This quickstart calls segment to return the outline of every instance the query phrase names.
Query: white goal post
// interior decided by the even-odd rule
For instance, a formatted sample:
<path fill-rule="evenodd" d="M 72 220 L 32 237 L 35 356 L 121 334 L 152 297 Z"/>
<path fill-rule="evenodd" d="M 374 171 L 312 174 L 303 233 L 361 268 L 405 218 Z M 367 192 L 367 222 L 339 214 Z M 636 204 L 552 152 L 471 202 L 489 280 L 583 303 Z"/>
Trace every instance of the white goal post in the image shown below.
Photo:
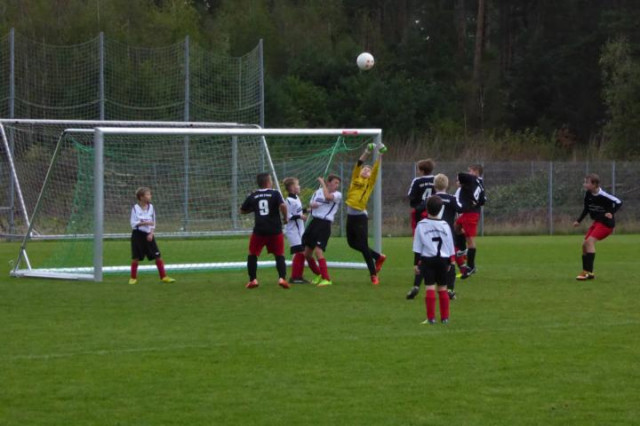
<path fill-rule="evenodd" d="M 130 231 L 123 230 L 122 212 L 113 209 L 131 200 L 132 182 L 144 183 L 153 175 L 145 170 L 135 171 L 146 163 L 155 161 L 154 173 L 169 173 L 174 175 L 160 178 L 153 189 L 154 205 L 156 197 L 165 203 L 158 216 L 170 224 L 156 234 L 162 239 L 171 236 L 181 241 L 191 238 L 201 239 L 208 236 L 251 233 L 253 218 L 237 218 L 237 210 L 244 197 L 255 188 L 255 174 L 267 170 L 279 184 L 286 175 L 295 174 L 309 188 L 321 172 L 337 172 L 347 181 L 363 146 L 372 142 L 382 144 L 381 129 L 299 129 L 143 127 L 124 127 L 100 126 L 93 129 L 65 129 L 66 138 L 61 138 L 53 156 L 17 260 L 10 275 L 103 281 L 104 274 L 128 272 L 128 254 L 121 255 L 119 260 L 105 263 L 105 240 L 109 238 L 128 238 Z M 41 267 L 28 257 L 28 246 L 39 238 L 32 232 L 34 227 L 53 228 L 52 210 L 66 235 L 58 241 L 72 241 L 70 265 L 54 262 Z M 245 256 L 221 261 L 191 259 L 186 263 L 166 259 L 168 271 L 245 268 Z M 371 205 L 373 248 L 380 252 L 382 246 L 381 172 L 372 197 Z M 184 201 L 189 204 L 187 212 L 194 211 L 206 219 L 190 218 L 189 227 L 178 225 L 184 222 L 184 212 L 174 204 L 182 203 L 173 186 L 178 179 L 183 186 L 194 183 L 193 198 Z M 328 263 L 333 267 L 366 268 L 358 252 L 358 257 Z M 64 208 L 54 209 L 56 194 L 60 194 L 66 184 L 74 195 L 65 197 Z M 190 141 L 191 159 L 182 158 L 184 141 Z M 91 253 L 91 261 L 82 263 L 78 258 Z M 188 174 L 183 173 L 185 161 L 192 161 Z M 272 265 L 272 261 L 260 261 L 260 266 Z M 209 244 L 220 248 L 220 239 Z M 183 242 L 186 251 L 193 243 Z M 218 205 L 217 195 L 224 200 Z M 58 254 L 64 250 L 51 248 Z M 161 247 L 168 242 L 161 240 Z"/>

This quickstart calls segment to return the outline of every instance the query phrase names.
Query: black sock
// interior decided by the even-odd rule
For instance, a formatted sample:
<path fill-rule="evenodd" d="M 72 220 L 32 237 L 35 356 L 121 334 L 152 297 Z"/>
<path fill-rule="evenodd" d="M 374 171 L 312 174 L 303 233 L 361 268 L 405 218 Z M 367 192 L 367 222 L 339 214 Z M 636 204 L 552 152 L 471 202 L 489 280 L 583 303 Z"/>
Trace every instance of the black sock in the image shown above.
<path fill-rule="evenodd" d="M 278 272 L 279 278 L 285 279 L 286 277 L 286 268 L 285 257 L 283 256 L 275 256 L 276 266 Z"/>
<path fill-rule="evenodd" d="M 475 264 L 476 248 L 470 248 L 468 249 L 467 258 L 467 264 L 469 267 L 469 268 L 473 269 L 475 268 Z"/>
<path fill-rule="evenodd" d="M 454 291 L 455 286 L 456 274 L 456 270 L 455 265 L 451 265 L 450 269 L 447 273 L 447 289 L 450 291 Z"/>
<path fill-rule="evenodd" d="M 258 257 L 255 255 L 248 255 L 247 260 L 247 266 L 249 278 L 250 281 L 256 279 L 257 275 L 257 262 Z"/>
<path fill-rule="evenodd" d="M 593 274 L 595 255 L 595 253 L 587 253 L 585 254 L 586 260 L 585 270 Z"/>
<path fill-rule="evenodd" d="M 466 240 L 466 238 L 464 234 L 454 234 L 454 243 L 458 251 L 463 251 L 467 249 Z"/>
<path fill-rule="evenodd" d="M 414 277 L 414 287 L 419 287 L 421 283 L 422 279 L 422 275 L 420 274 L 416 274 Z"/>

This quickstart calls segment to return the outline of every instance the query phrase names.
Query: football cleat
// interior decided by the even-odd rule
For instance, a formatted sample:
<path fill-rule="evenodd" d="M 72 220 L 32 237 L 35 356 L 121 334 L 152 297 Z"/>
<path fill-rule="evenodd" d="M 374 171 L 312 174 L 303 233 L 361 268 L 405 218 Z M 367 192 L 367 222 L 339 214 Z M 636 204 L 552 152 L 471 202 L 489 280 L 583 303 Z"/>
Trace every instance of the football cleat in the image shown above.
<path fill-rule="evenodd" d="M 135 278 L 130 278 L 128 283 L 131 285 L 133 285 L 137 284 L 137 279 Z"/>
<path fill-rule="evenodd" d="M 432 325 L 436 324 L 436 320 L 434 319 L 428 319 L 424 320 L 421 324 L 425 324 Z"/>
<path fill-rule="evenodd" d="M 449 319 L 447 318 L 443 319 L 441 321 L 442 324 L 447 324 L 449 323 Z"/>
<path fill-rule="evenodd" d="M 294 284 L 308 284 L 311 283 L 307 280 L 303 278 L 291 278 L 289 281 L 289 283 Z"/>
<path fill-rule="evenodd" d="M 176 280 L 168 276 L 166 276 L 161 279 L 161 281 L 164 283 L 174 283 Z"/>
<path fill-rule="evenodd" d="M 448 295 L 450 300 L 452 300 L 456 299 L 456 293 L 457 292 L 449 290 L 451 291 L 448 291 Z"/>
<path fill-rule="evenodd" d="M 321 275 L 316 275 L 311 282 L 314 285 L 318 285 L 323 279 Z"/>
<path fill-rule="evenodd" d="M 279 278 L 278 285 L 284 289 L 289 289 L 290 287 L 289 283 L 283 278 Z"/>
<path fill-rule="evenodd" d="M 586 271 L 582 271 L 576 278 L 576 280 L 582 281 L 595 279 L 595 275 L 593 273 Z"/>
<path fill-rule="evenodd" d="M 377 275 L 372 275 L 371 278 L 371 283 L 374 285 L 379 285 L 380 283 L 379 279 Z"/>
<path fill-rule="evenodd" d="M 333 284 L 332 281 L 324 279 L 322 279 L 317 285 L 318 287 L 331 286 Z"/>
<path fill-rule="evenodd" d="M 463 279 L 467 279 L 470 276 L 476 273 L 476 269 L 475 267 L 473 268 L 466 267 L 462 273 L 461 277 L 459 278 Z"/>
<path fill-rule="evenodd" d="M 376 272 L 379 273 L 386 259 L 386 255 L 382 254 L 380 254 L 380 257 L 376 260 L 375 265 Z"/>
<path fill-rule="evenodd" d="M 250 281 L 244 286 L 248 289 L 250 289 L 257 288 L 259 285 L 257 279 L 255 279 Z"/>
<path fill-rule="evenodd" d="M 413 286 L 411 290 L 407 293 L 406 298 L 407 300 L 411 300 L 415 298 L 418 295 L 419 291 L 419 286 Z"/>

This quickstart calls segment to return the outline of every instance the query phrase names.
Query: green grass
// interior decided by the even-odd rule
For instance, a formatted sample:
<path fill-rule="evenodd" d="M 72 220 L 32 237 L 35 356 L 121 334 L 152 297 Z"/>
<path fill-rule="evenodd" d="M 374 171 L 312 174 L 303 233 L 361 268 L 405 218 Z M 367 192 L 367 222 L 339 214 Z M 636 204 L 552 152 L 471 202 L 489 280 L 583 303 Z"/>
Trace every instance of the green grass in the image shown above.
<path fill-rule="evenodd" d="M 8 278 L 8 261 L 16 256 L 17 244 L 0 243 L 0 372 L 0 425 L 337 425 L 624 425 L 637 423 L 640 415 L 640 309 L 640 281 L 635 276 L 640 235 L 615 235 L 597 245 L 596 281 L 578 282 L 573 279 L 580 269 L 580 237 L 487 237 L 478 239 L 478 274 L 457 284 L 459 299 L 452 302 L 450 325 L 421 326 L 425 314 L 423 296 L 408 302 L 404 297 L 410 287 L 412 270 L 411 242 L 407 237 L 384 240 L 388 260 L 381 274 L 382 286 L 373 289 L 364 271 L 333 270 L 334 287 L 296 286 L 288 292 L 277 287 L 273 268 L 259 270 L 260 288 L 246 291 L 244 271 L 175 275 L 176 285 L 159 284 L 156 275 L 143 275 L 138 286 L 127 286 L 125 276 L 107 277 L 104 284 Z M 114 245 L 109 250 L 128 250 Z M 162 249 L 171 250 L 165 240 Z"/>

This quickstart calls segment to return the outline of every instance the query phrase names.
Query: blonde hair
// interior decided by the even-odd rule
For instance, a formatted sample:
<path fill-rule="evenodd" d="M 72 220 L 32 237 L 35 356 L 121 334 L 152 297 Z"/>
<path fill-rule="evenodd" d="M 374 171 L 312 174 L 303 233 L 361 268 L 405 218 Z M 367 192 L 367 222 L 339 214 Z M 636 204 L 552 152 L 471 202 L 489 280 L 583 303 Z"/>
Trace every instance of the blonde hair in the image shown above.
<path fill-rule="evenodd" d="M 443 174 L 439 173 L 441 174 L 437 174 L 434 178 L 434 188 L 438 191 L 446 191 L 446 190 L 449 186 L 449 181 L 447 176 Z"/>
<path fill-rule="evenodd" d="M 283 185 L 284 185 L 286 190 L 289 191 L 289 188 L 299 181 L 298 178 L 294 177 L 286 177 L 283 181 Z"/>
<path fill-rule="evenodd" d="M 139 187 L 136 191 L 136 196 L 137 200 L 139 200 L 143 197 L 145 193 L 149 192 L 150 194 L 151 190 L 149 187 Z"/>

